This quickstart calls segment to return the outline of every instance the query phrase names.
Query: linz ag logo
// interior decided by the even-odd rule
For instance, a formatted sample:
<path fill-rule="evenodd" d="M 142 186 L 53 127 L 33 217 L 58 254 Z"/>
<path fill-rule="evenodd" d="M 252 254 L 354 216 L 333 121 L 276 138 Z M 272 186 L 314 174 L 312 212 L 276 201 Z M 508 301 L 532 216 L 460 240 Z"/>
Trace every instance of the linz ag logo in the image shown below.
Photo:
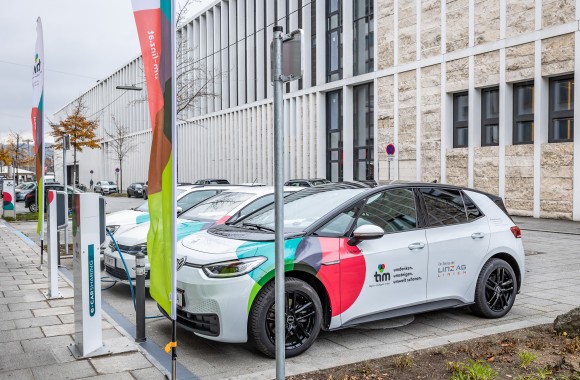
<path fill-rule="evenodd" d="M 177 265 L 176 270 L 179 271 L 185 263 L 186 262 L 186 258 L 184 255 L 184 257 L 177 259 Z"/>
<path fill-rule="evenodd" d="M 445 277 L 458 276 L 467 275 L 467 268 L 465 264 L 457 264 L 457 266 L 454 261 L 452 262 L 440 262 L 438 266 L 438 278 Z"/>
<path fill-rule="evenodd" d="M 378 267 L 378 271 L 375 272 L 374 277 L 376 283 L 385 282 L 387 282 L 391 280 L 391 276 L 389 272 L 384 272 L 385 270 L 385 264 L 379 264 Z"/>

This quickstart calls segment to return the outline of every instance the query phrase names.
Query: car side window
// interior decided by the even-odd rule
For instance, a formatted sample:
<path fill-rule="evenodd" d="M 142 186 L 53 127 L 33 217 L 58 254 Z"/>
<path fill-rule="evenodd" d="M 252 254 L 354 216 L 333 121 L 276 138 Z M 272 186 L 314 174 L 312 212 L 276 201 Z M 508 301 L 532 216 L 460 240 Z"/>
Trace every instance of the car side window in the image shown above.
<path fill-rule="evenodd" d="M 414 192 L 412 188 L 399 188 L 395 189 L 387 190 L 375 195 L 368 199 L 357 221 L 356 226 L 358 227 L 362 225 L 373 224 L 382 228 L 386 234 L 415 229 L 417 228 L 417 217 Z"/>
<path fill-rule="evenodd" d="M 274 202 L 274 194 L 270 194 L 256 200 L 248 205 L 238 212 L 235 219 L 239 219 L 261 208 Z"/>
<path fill-rule="evenodd" d="M 316 232 L 316 236 L 329 237 L 341 237 L 346 236 L 352 225 L 362 206 L 362 203 L 360 203 L 355 206 L 342 212 L 327 223 Z"/>
<path fill-rule="evenodd" d="M 462 192 L 462 195 L 465 206 L 465 208 L 467 216 L 467 221 L 470 222 L 479 218 L 483 215 L 482 214 L 481 212 L 470 198 L 464 193 L 466 192 Z"/>
<path fill-rule="evenodd" d="M 430 226 L 442 226 L 458 224 L 467 222 L 467 218 L 463 199 L 460 191 L 456 190 L 440 188 L 423 188 L 420 189 L 426 208 L 428 216 L 428 221 Z"/>
<path fill-rule="evenodd" d="M 206 191 L 195 191 L 188 194 L 183 197 L 177 201 L 177 205 L 184 211 L 213 196 L 217 194 L 217 190 L 210 190 Z"/>

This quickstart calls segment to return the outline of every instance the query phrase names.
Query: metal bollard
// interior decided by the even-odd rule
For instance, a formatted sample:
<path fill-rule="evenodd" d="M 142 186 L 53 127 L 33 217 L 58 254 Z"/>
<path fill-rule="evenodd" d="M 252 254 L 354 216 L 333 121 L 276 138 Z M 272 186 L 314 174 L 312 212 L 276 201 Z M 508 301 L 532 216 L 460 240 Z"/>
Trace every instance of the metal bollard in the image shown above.
<path fill-rule="evenodd" d="M 145 326 L 145 257 L 143 253 L 139 252 L 136 255 L 135 268 L 136 278 L 135 282 L 136 282 L 136 336 L 135 341 L 139 343 L 146 341 Z"/>

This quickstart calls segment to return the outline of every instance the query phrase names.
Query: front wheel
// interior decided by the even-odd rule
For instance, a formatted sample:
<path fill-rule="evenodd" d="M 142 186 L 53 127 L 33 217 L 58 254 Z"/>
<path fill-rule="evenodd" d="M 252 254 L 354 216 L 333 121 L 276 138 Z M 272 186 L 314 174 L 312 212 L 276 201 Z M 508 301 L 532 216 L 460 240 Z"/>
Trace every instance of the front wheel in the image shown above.
<path fill-rule="evenodd" d="M 514 270 L 506 261 L 499 259 L 491 259 L 483 267 L 478 279 L 475 294 L 475 302 L 472 308 L 473 312 L 478 315 L 487 318 L 500 318 L 507 314 L 511 309 L 514 303 L 517 292 L 517 279 Z"/>
<path fill-rule="evenodd" d="M 131 197 L 131 196 L 129 192 L 127 194 L 128 199 L 129 198 Z"/>
<path fill-rule="evenodd" d="M 285 280 L 286 287 L 285 342 L 285 349 L 286 357 L 291 357 L 299 355 L 307 350 L 314 342 L 320 332 L 322 317 L 322 308 L 319 296 L 311 286 L 302 280 L 290 277 Z M 248 326 L 248 333 L 250 340 L 259 351 L 270 357 L 275 357 L 275 289 L 274 282 L 270 281 L 260 292 L 254 301 L 250 312 Z"/>

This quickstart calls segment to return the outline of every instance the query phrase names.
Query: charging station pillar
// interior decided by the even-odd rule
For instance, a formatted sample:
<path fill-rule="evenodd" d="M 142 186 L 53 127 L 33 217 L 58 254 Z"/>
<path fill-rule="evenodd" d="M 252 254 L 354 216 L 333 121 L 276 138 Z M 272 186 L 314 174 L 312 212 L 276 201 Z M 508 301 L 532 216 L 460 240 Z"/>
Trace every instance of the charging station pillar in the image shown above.
<path fill-rule="evenodd" d="M 16 218 L 15 197 L 15 187 L 14 180 L 10 179 L 5 179 L 3 185 L 3 192 L 2 207 L 3 217 L 9 217 Z"/>
<path fill-rule="evenodd" d="M 60 248 L 58 242 L 58 230 L 66 223 L 64 211 L 64 198 L 67 193 L 50 190 L 48 193 L 47 206 L 48 204 L 48 221 L 47 225 L 48 249 L 48 259 L 47 263 L 49 283 L 48 292 L 44 293 L 47 299 L 62 298 L 62 296 L 58 290 L 58 272 L 59 252 Z"/>
<path fill-rule="evenodd" d="M 83 193 L 74 195 L 73 204 L 73 220 L 72 224 L 74 246 L 73 251 L 74 294 L 75 332 L 75 349 L 70 348 L 76 358 L 106 355 L 111 352 L 103 346 L 102 339 L 101 297 L 100 262 L 100 245 L 104 239 L 104 200 L 97 194 Z"/>

